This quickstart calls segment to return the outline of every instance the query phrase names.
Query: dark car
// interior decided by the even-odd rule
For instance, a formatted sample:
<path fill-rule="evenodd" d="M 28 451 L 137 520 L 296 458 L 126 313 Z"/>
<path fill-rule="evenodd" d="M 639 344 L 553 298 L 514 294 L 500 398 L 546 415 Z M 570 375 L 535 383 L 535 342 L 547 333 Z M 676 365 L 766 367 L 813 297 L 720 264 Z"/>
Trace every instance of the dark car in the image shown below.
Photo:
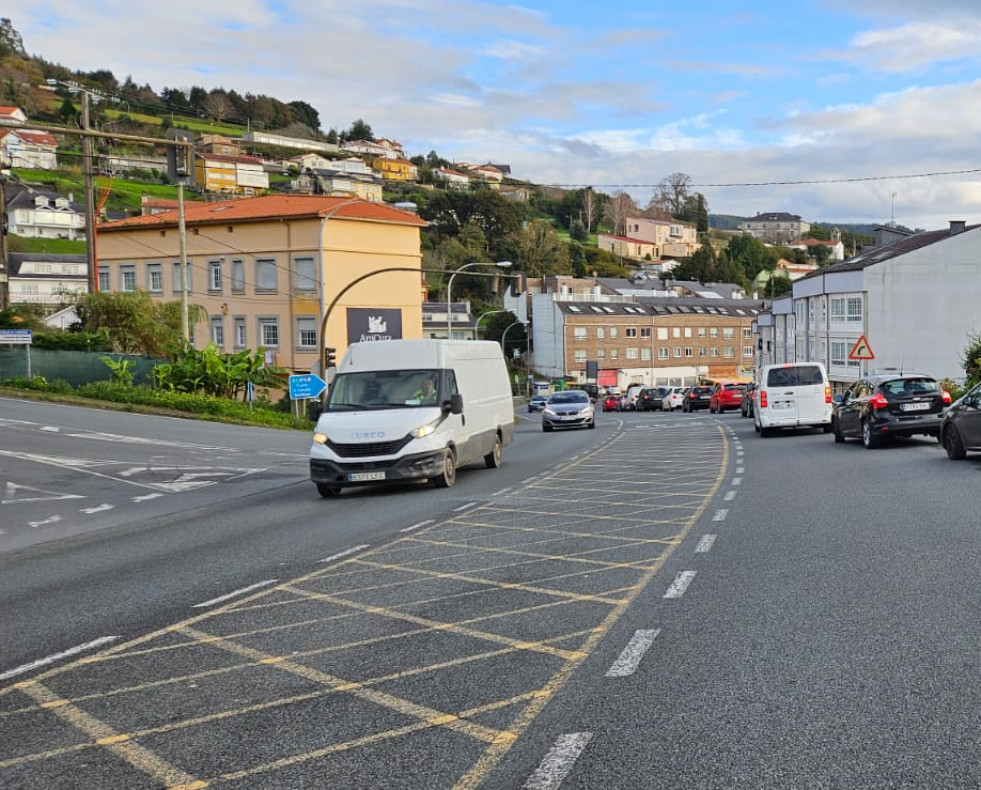
<path fill-rule="evenodd" d="M 743 417 L 753 417 L 753 394 L 756 387 L 755 381 L 747 384 L 740 406 L 740 412 Z"/>
<path fill-rule="evenodd" d="M 847 437 L 861 439 L 865 447 L 872 449 L 878 447 L 884 438 L 918 435 L 940 437 L 941 421 L 945 407 L 950 404 L 950 395 L 929 375 L 896 372 L 868 375 L 858 380 L 843 394 L 834 398 L 832 417 L 832 429 L 836 443 L 843 443 Z"/>
<path fill-rule="evenodd" d="M 981 452 L 981 383 L 964 394 L 949 407 L 942 418 L 940 440 L 950 459 L 961 460 L 965 458 L 967 451 Z"/>
<path fill-rule="evenodd" d="M 528 404 L 528 411 L 531 412 L 544 409 L 548 396 L 544 394 L 534 394 L 531 398 Z"/>
<path fill-rule="evenodd" d="M 544 432 L 549 432 L 556 428 L 595 428 L 595 416 L 592 400 L 587 393 L 581 390 L 567 390 L 553 393 L 549 398 L 543 411 L 542 426 Z"/>
<path fill-rule="evenodd" d="M 602 408 L 603 412 L 616 411 L 621 411 L 621 406 L 622 396 L 619 394 L 609 394 L 603 399 Z"/>
<path fill-rule="evenodd" d="M 711 397 L 713 389 L 711 386 L 692 386 L 686 394 L 682 408 L 684 412 L 692 412 L 701 409 L 708 409 L 710 404 Z"/>
<path fill-rule="evenodd" d="M 667 387 L 657 387 L 653 388 L 644 388 L 638 395 L 635 408 L 639 411 L 662 410 L 663 399 L 668 389 Z"/>
<path fill-rule="evenodd" d="M 745 382 L 718 382 L 714 387 L 710 399 L 709 410 L 713 413 L 722 413 L 730 409 L 736 409 L 740 408 L 746 388 Z"/>

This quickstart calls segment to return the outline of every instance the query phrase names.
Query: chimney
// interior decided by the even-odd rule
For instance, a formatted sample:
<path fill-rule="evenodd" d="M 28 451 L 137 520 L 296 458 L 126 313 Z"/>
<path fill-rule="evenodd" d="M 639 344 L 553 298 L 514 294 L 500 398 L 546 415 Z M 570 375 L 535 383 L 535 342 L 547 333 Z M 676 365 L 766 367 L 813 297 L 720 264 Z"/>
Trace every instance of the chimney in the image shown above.
<path fill-rule="evenodd" d="M 966 221 L 962 220 L 950 220 L 950 235 L 955 235 L 964 232 L 966 229 Z"/>

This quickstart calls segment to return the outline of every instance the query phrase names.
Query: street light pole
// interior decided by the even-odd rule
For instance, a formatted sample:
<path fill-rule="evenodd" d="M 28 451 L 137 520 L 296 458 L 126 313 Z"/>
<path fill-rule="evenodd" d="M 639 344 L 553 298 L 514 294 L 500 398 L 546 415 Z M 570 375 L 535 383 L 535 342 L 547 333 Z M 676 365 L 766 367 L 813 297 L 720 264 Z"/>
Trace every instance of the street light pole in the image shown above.
<path fill-rule="evenodd" d="M 447 293 L 447 339 L 452 339 L 452 284 L 457 274 L 469 268 L 476 266 L 495 266 L 501 268 L 508 268 L 512 266 L 511 261 L 502 261 L 498 262 L 474 262 L 465 264 L 457 269 L 452 273 L 448 282 Z"/>
<path fill-rule="evenodd" d="M 479 339 L 479 324 L 482 319 L 486 316 L 490 315 L 509 311 L 505 309 L 495 309 L 486 311 L 479 316 L 476 320 L 474 324 L 474 329 L 475 339 Z"/>

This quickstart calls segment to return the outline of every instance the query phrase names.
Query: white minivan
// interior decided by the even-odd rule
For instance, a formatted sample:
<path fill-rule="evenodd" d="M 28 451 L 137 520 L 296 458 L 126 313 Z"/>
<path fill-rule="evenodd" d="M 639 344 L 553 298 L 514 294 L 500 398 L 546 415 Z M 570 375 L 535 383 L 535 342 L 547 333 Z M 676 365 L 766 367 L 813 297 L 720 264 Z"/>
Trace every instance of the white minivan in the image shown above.
<path fill-rule="evenodd" d="M 768 365 L 762 368 L 754 394 L 754 423 L 756 431 L 763 437 L 768 437 L 779 428 L 821 427 L 826 433 L 831 431 L 832 400 L 831 389 L 825 367 L 821 362 L 803 362 Z"/>
<path fill-rule="evenodd" d="M 511 444 L 514 437 L 514 410 L 509 378 L 500 345 L 492 341 L 412 340 L 403 339 L 354 343 L 347 349 L 317 420 L 310 456 L 310 476 L 322 497 L 336 496 L 342 488 L 428 478 L 437 488 L 455 485 L 457 467 L 482 460 L 489 469 L 501 466 L 503 448 Z"/>

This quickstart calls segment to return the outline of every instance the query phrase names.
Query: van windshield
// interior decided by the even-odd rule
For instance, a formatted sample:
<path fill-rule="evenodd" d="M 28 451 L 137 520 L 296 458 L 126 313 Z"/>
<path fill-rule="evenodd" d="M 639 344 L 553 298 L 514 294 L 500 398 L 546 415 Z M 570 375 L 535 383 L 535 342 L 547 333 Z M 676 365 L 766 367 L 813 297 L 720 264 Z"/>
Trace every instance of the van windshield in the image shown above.
<path fill-rule="evenodd" d="M 820 385 L 824 383 L 824 379 L 821 369 L 815 365 L 790 365 L 786 367 L 774 368 L 768 371 L 767 382 L 767 387 L 783 387 L 807 385 Z"/>
<path fill-rule="evenodd" d="M 336 411 L 429 407 L 441 404 L 441 379 L 439 370 L 416 369 L 412 370 L 354 372 L 337 375 L 331 386 L 326 411 Z"/>

